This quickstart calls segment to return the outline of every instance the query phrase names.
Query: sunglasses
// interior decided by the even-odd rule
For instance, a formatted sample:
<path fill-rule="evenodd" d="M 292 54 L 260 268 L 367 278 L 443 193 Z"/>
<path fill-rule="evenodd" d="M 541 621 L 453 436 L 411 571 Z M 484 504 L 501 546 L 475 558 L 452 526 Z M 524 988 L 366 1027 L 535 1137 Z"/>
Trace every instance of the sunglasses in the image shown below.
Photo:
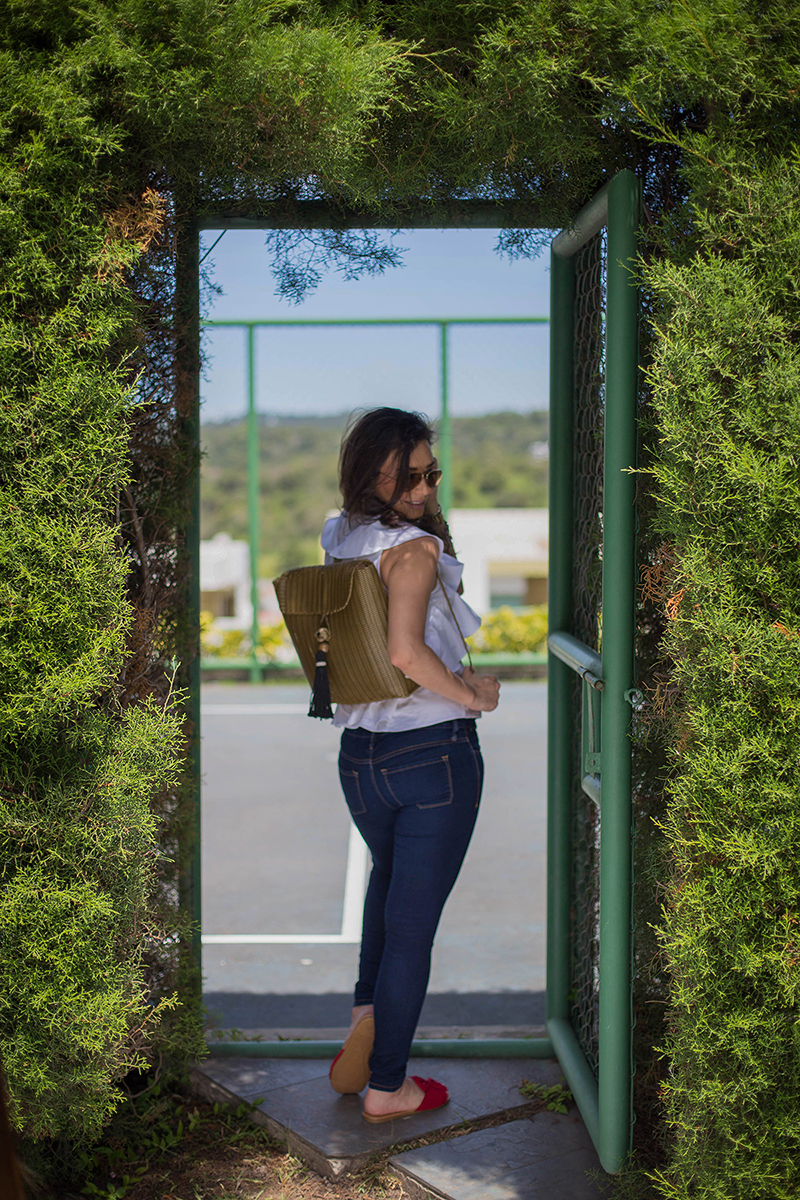
<path fill-rule="evenodd" d="M 424 478 L 429 487 L 433 488 L 437 486 L 441 480 L 443 473 L 440 468 L 432 468 L 424 472 L 414 471 L 409 471 L 407 478 L 408 482 L 407 491 L 412 491 L 417 488 Z"/>

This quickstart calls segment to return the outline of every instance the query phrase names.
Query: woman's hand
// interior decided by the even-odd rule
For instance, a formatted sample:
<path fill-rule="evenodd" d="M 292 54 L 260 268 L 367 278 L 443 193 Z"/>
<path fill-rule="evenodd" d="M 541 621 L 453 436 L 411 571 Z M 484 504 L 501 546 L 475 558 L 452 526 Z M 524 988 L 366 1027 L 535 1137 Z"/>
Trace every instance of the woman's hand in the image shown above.
<path fill-rule="evenodd" d="M 475 694 L 475 703 L 471 706 L 477 711 L 492 711 L 498 706 L 500 685 L 496 677 L 489 675 L 477 675 L 471 667 L 466 667 L 463 671 L 461 678 L 470 686 Z"/>

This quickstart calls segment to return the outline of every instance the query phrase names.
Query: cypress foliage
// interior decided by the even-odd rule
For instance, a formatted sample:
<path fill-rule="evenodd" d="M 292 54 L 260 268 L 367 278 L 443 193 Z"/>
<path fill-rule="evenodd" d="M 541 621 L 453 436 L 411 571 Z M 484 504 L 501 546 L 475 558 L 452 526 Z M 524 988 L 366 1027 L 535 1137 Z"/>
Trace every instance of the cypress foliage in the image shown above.
<path fill-rule="evenodd" d="M 78 96 L 50 73 L 38 73 L 3 55 L 3 209 L 0 227 L 4 304 L 0 335 L 3 386 L 0 404 L 2 637 L 0 699 L 0 840 L 4 891 L 0 913 L 0 1049 L 11 1088 L 12 1117 L 34 1137 L 96 1132 L 115 1103 L 111 1083 L 138 1061 L 159 1009 L 148 1004 L 142 976 L 143 939 L 157 935 L 149 926 L 150 879 L 160 850 L 148 800 L 172 774 L 181 736 L 177 719 L 157 706 L 124 707 L 117 685 L 130 613 L 123 594 L 126 564 L 117 544 L 113 515 L 128 474 L 127 425 L 131 399 L 119 349 L 131 335 L 132 303 L 120 276 L 131 250 L 111 240 L 93 165 L 114 146 L 114 137 L 97 125 Z"/>
<path fill-rule="evenodd" d="M 798 1032 L 800 1017 L 800 816 L 797 805 L 800 776 L 800 486 L 796 461 L 800 428 L 800 357 L 797 350 L 798 306 L 794 284 L 800 259 L 797 198 L 800 179 L 797 156 L 773 154 L 767 163 L 729 160 L 695 173 L 698 185 L 714 186 L 715 204 L 695 213 L 705 253 L 660 266 L 650 276 L 670 315 L 659 334 L 652 372 L 663 440 L 656 468 L 663 506 L 659 524 L 675 549 L 666 601 L 669 617 L 668 646 L 674 661 L 671 727 L 676 774 L 664 827 L 670 851 L 668 905 L 663 941 L 673 982 L 669 1026 L 670 1074 L 664 1085 L 667 1117 L 675 1136 L 672 1168 L 661 1176 L 665 1195 L 794 1197 L 800 1183 Z"/>

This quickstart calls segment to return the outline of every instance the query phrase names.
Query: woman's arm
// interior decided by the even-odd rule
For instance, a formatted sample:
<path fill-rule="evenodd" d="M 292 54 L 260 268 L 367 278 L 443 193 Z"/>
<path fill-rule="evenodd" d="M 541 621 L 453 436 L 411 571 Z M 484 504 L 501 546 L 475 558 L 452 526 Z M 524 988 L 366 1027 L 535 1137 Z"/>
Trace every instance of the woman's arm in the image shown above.
<path fill-rule="evenodd" d="M 384 552 L 381 559 L 380 572 L 388 592 L 388 652 L 392 663 L 418 684 L 446 698 L 475 710 L 490 711 L 497 707 L 499 686 L 493 676 L 477 676 L 468 668 L 462 676 L 455 675 L 423 640 L 429 599 L 437 581 L 438 545 L 432 536 L 413 539 Z"/>

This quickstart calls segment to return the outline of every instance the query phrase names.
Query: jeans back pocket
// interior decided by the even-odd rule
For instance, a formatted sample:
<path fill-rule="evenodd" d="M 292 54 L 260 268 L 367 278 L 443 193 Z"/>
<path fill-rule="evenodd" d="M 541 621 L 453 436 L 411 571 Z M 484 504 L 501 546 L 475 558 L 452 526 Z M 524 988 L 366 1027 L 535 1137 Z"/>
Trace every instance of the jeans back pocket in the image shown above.
<path fill-rule="evenodd" d="M 345 769 L 340 766 L 339 772 L 341 784 L 348 807 L 353 816 L 365 814 L 367 810 L 361 791 L 359 776 L 357 771 Z"/>
<path fill-rule="evenodd" d="M 453 800 L 453 786 L 449 760 L 449 756 L 445 754 L 424 762 L 411 764 L 394 768 L 383 768 L 381 773 L 388 792 L 399 806 L 414 805 L 421 809 L 440 807 L 451 804 Z"/>

